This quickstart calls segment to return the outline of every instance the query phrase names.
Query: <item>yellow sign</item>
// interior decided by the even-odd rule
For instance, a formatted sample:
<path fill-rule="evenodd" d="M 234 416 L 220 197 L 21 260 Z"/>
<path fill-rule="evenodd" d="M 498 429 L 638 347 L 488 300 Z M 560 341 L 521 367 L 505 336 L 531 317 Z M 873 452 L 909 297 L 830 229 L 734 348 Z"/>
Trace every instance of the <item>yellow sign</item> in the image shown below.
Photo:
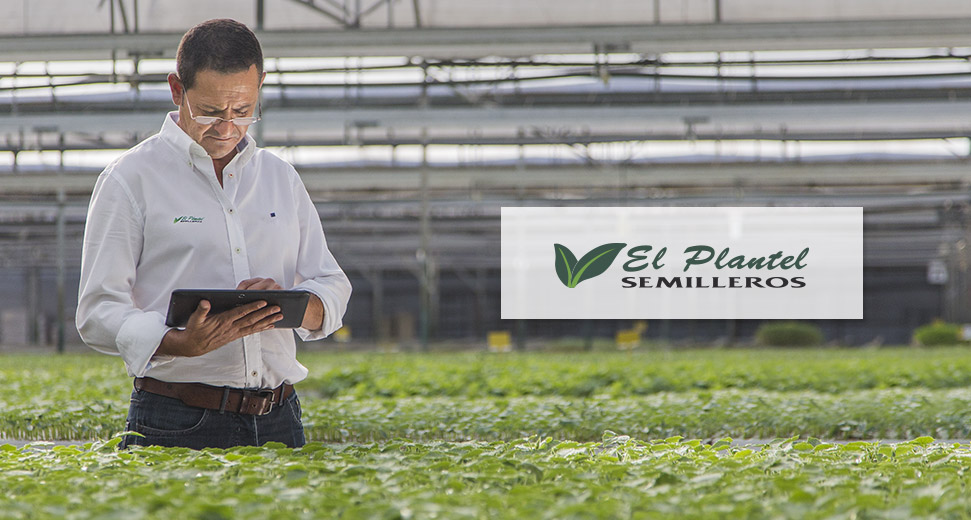
<path fill-rule="evenodd" d="M 630 330 L 621 330 L 616 333 L 616 338 L 617 348 L 621 350 L 632 350 L 640 345 L 641 337 L 640 331 L 635 329 Z"/>
<path fill-rule="evenodd" d="M 507 331 L 490 331 L 487 336 L 488 347 L 491 352 L 509 352 L 511 349 L 511 334 Z"/>
<path fill-rule="evenodd" d="M 346 343 L 350 341 L 351 337 L 351 331 L 349 326 L 344 326 L 339 329 L 333 333 L 333 337 L 336 342 L 342 343 Z"/>

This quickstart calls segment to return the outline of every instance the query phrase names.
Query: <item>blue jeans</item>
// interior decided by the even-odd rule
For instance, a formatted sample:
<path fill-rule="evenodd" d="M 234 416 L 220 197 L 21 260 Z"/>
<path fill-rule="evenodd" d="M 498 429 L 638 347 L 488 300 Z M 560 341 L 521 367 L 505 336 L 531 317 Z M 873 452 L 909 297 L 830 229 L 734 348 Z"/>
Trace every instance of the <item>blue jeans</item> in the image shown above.
<path fill-rule="evenodd" d="M 135 389 L 132 394 L 125 430 L 144 434 L 144 438 L 131 435 L 125 437 L 118 447 L 123 448 L 132 445 L 152 445 L 198 449 L 209 447 L 216 448 L 226 448 L 243 445 L 258 446 L 271 441 L 279 442 L 293 448 L 305 445 L 305 437 L 301 420 L 302 412 L 296 390 L 280 405 L 274 407 L 270 413 L 261 416 L 223 412 L 189 406 L 177 399 Z"/>

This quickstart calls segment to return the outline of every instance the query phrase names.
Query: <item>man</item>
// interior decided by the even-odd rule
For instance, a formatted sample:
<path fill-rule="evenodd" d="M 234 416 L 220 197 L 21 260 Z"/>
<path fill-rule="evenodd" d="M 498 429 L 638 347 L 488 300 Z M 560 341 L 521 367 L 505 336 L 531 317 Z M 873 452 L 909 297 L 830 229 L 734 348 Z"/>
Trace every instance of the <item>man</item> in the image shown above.
<path fill-rule="evenodd" d="M 273 440 L 295 448 L 305 443 L 299 401 L 292 385 L 306 377 L 308 371 L 296 359 L 293 332 L 274 328 L 280 309 L 260 301 L 218 314 L 209 314 L 210 303 L 202 301 L 183 330 L 164 325 L 170 293 L 179 288 L 295 289 L 312 293 L 298 334 L 305 340 L 321 339 L 339 328 L 351 290 L 348 279 L 329 252 L 316 209 L 292 165 L 257 147 L 246 131 L 262 117 L 259 93 L 265 75 L 260 44 L 248 27 L 231 20 L 210 20 L 186 32 L 177 52 L 177 73 L 167 77 L 176 111 L 167 114 L 160 133 L 142 142 L 111 163 L 98 178 L 89 207 L 83 247 L 77 323 L 83 341 L 98 351 L 121 356 L 135 382 L 126 427 L 145 436 L 126 436 L 123 444 L 183 446 L 192 448 L 260 445 Z"/>

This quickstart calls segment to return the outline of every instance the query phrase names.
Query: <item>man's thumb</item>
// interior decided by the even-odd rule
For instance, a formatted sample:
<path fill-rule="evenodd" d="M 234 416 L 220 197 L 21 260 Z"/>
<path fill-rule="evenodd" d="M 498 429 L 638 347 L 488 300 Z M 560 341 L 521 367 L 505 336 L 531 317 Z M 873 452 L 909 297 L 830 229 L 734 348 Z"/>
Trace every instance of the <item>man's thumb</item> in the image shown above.
<path fill-rule="evenodd" d="M 211 304 L 206 300 L 201 300 L 198 305 L 197 308 L 190 317 L 190 321 L 193 321 L 197 323 L 202 321 L 208 314 L 208 313 L 211 308 Z"/>

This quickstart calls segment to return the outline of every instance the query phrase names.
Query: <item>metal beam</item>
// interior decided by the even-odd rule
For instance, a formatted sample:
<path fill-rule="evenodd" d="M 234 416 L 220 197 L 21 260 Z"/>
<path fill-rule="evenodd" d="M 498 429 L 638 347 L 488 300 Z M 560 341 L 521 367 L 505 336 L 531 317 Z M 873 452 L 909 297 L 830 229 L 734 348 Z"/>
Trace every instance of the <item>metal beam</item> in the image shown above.
<path fill-rule="evenodd" d="M 941 244 L 955 242 L 963 237 L 963 230 L 947 227 L 947 212 L 961 211 L 971 203 L 971 195 L 965 189 L 950 193 L 886 196 L 849 192 L 836 194 L 761 196 L 745 197 L 742 202 L 752 205 L 808 205 L 864 206 L 864 252 L 866 265 L 926 265 L 927 260 L 938 257 Z M 421 233 L 415 223 L 419 210 L 417 202 L 410 201 L 412 219 L 395 212 L 383 212 L 376 201 L 366 204 L 347 202 L 326 204 L 321 216 L 332 248 L 340 260 L 352 259 L 356 269 L 419 270 L 419 264 L 414 252 L 422 242 Z M 498 264 L 497 251 L 499 236 L 499 206 L 524 204 L 510 197 L 505 199 L 492 198 L 479 201 L 453 199 L 430 204 L 435 231 L 426 245 L 430 254 L 445 269 L 496 268 Z M 66 213 L 52 214 L 49 210 L 60 206 L 49 201 L 44 211 L 46 222 L 37 222 L 13 235 L 0 237 L 0 266 L 57 266 L 58 258 L 62 258 L 74 273 L 80 257 L 80 223 L 72 219 L 69 229 Z M 740 201 L 730 196 L 674 199 L 643 199 L 640 204 L 736 204 Z M 623 202 L 616 197 L 570 201 L 530 201 L 526 203 L 565 205 L 577 204 L 611 206 Z M 0 215 L 15 220 L 32 209 L 16 205 L 0 204 Z M 349 211 L 345 216 L 336 218 L 332 215 L 343 208 Z M 57 220 L 62 222 L 61 230 L 55 233 Z M 373 211 L 373 216 L 366 216 L 368 207 Z M 73 215 L 77 208 L 67 207 Z"/>
<path fill-rule="evenodd" d="M 439 57 L 522 56 L 549 53 L 590 53 L 596 45 L 613 51 L 651 53 L 689 51 L 728 51 L 962 47 L 967 45 L 967 33 L 971 20 L 963 18 L 946 19 L 809 21 L 765 23 L 669 24 L 531 27 L 387 29 L 264 31 L 257 32 L 266 56 L 432 56 Z M 108 59 L 115 50 L 120 57 L 139 55 L 173 58 L 182 33 L 17 35 L 0 37 L 0 60 L 14 61 L 76 59 Z"/>
<path fill-rule="evenodd" d="M 789 132 L 746 132 L 714 131 L 695 132 L 692 137 L 698 141 L 768 140 L 789 141 L 854 141 L 971 139 L 971 125 L 967 129 L 907 130 L 897 131 L 827 132 L 811 131 L 795 133 Z M 678 141 L 686 139 L 684 133 L 649 133 L 633 132 L 628 134 L 614 133 L 583 133 L 556 135 L 526 135 L 519 137 L 512 135 L 481 136 L 464 134 L 444 135 L 428 138 L 427 145 L 461 145 L 465 146 L 581 144 L 585 145 L 605 143 Z M 40 135 L 30 143 L 0 142 L 0 152 L 8 152 L 30 150 L 57 151 L 123 150 L 132 147 L 143 139 L 118 137 L 108 141 L 60 140 Z M 263 140 L 263 147 L 346 146 L 349 139 L 339 136 L 311 138 L 301 137 L 272 136 Z M 419 145 L 424 142 L 421 138 L 401 135 L 392 136 L 356 137 L 352 143 L 357 146 L 386 146 Z"/>
<path fill-rule="evenodd" d="M 522 188 L 535 190 L 546 188 L 614 188 L 626 190 L 639 187 L 655 189 L 692 187 L 699 188 L 725 188 L 748 187 L 754 189 L 777 187 L 901 186 L 954 185 L 971 185 L 971 163 L 965 160 L 934 162 L 930 161 L 818 162 L 797 162 L 670 164 L 656 163 L 629 165 L 601 165 L 596 168 L 581 165 L 561 166 L 530 166 L 521 170 L 511 167 L 430 168 L 428 173 L 430 189 L 482 191 L 499 188 Z M 336 193 L 342 190 L 377 191 L 388 190 L 419 190 L 421 173 L 416 169 L 380 169 L 366 167 L 355 169 L 331 168 L 318 169 L 298 168 L 304 183 L 312 193 Z"/>
<path fill-rule="evenodd" d="M 771 136 L 783 129 L 797 134 L 807 132 L 880 132 L 892 128 L 901 133 L 939 131 L 963 133 L 968 131 L 971 118 L 971 100 L 927 100 L 921 101 L 877 102 L 853 101 L 846 102 L 766 103 L 751 105 L 720 104 L 615 106 L 473 107 L 321 108 L 278 108 L 266 113 L 260 123 L 267 139 L 277 135 L 298 136 L 301 132 L 319 136 L 322 132 L 337 132 L 342 135 L 348 127 L 360 127 L 416 131 L 422 127 L 436 128 L 437 133 L 467 131 L 470 121 L 483 130 L 543 127 L 570 128 L 585 128 L 592 132 L 644 131 L 647 126 L 660 133 L 676 131 L 711 132 L 716 129 L 723 133 L 735 132 L 754 133 L 756 129 Z M 161 126 L 162 115 L 158 113 L 102 113 L 95 114 L 77 113 L 12 115 L 0 118 L 0 134 L 72 132 L 84 133 L 119 132 L 127 135 L 153 133 Z"/>
<path fill-rule="evenodd" d="M 971 186 L 971 161 L 965 160 L 940 161 L 790 162 L 754 162 L 681 164 L 652 163 L 624 165 L 601 165 L 595 168 L 579 165 L 508 167 L 435 167 L 427 169 L 429 190 L 486 191 L 500 189 L 554 190 L 561 189 L 668 189 L 691 188 L 706 190 L 744 188 L 756 191 L 779 187 L 817 189 L 832 187 L 885 186 L 897 191 L 886 194 L 907 197 L 905 187 L 910 186 L 925 191 L 926 186 L 948 187 Z M 317 198 L 346 191 L 358 191 L 363 193 L 396 192 L 404 199 L 416 200 L 421 184 L 421 168 L 377 168 L 368 166 L 359 168 L 335 167 L 297 167 L 309 192 Z M 96 181 L 98 172 L 67 173 L 51 171 L 0 175 L 0 196 L 33 195 L 51 195 L 62 189 L 69 195 L 89 195 Z"/>

